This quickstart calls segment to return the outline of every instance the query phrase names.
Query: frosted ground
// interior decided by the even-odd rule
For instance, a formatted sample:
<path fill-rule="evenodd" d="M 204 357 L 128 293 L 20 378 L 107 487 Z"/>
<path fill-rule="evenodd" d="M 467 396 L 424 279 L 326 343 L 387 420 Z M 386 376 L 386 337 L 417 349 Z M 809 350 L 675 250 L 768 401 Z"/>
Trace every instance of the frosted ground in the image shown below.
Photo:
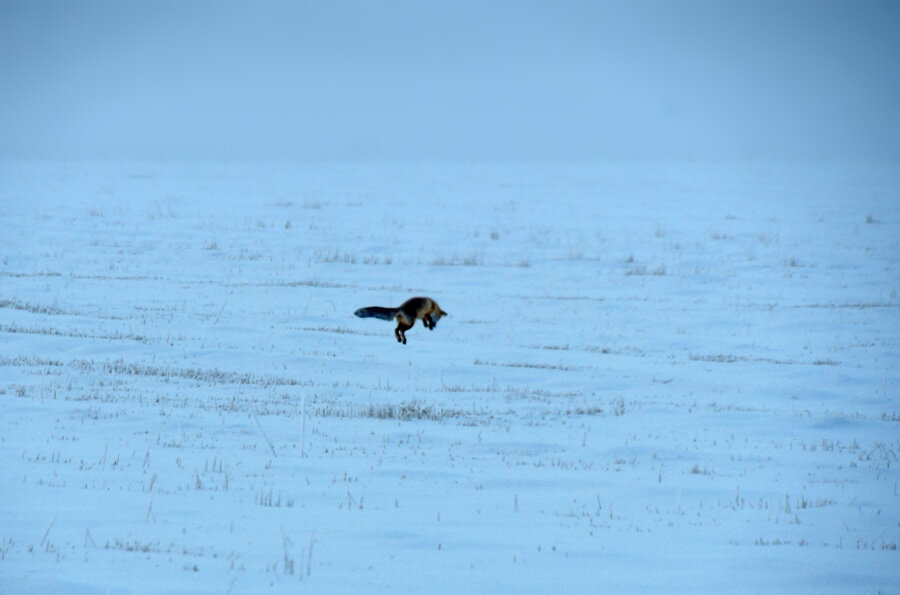
<path fill-rule="evenodd" d="M 750 165 L 499 166 L 127 165 L 5 163 L 0 168 L 0 587 L 1 592 L 606 592 L 900 592 L 900 398 L 900 173 L 895 167 Z M 360 306 L 394 306 L 412 295 L 431 295 L 451 314 L 432 333 L 417 324 L 398 345 L 387 322 L 351 316 Z"/>

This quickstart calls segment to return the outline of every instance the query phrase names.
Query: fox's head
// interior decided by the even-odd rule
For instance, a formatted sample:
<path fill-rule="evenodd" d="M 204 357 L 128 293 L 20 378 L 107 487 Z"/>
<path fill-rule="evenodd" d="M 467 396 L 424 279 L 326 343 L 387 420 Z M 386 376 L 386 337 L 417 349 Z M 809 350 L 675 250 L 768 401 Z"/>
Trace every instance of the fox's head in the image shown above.
<path fill-rule="evenodd" d="M 449 314 L 441 309 L 439 307 L 438 309 L 437 316 L 438 318 L 446 316 L 449 316 Z"/>

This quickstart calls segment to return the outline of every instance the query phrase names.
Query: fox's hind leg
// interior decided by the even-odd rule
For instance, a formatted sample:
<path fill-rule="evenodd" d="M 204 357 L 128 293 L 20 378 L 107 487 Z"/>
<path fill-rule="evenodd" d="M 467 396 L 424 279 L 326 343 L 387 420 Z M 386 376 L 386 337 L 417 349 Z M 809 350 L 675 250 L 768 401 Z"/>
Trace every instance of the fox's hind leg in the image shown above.
<path fill-rule="evenodd" d="M 395 330 L 395 334 L 397 341 L 406 344 L 405 331 L 413 327 L 411 326 L 413 325 L 404 323 L 403 321 L 398 319 L 398 325 Z"/>

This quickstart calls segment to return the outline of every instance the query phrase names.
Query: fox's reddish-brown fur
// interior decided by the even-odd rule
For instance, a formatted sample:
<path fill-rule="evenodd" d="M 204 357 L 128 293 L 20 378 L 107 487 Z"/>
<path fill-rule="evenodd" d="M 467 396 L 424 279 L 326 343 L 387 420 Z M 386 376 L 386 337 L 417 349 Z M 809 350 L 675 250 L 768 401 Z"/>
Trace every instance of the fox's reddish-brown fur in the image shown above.
<path fill-rule="evenodd" d="M 394 333 L 397 341 L 406 344 L 405 331 L 411 329 L 417 319 L 421 319 L 425 327 L 433 331 L 437 322 L 442 316 L 448 316 L 433 299 L 426 297 L 414 297 L 404 302 L 399 308 L 372 307 L 360 308 L 353 313 L 359 317 L 374 317 L 387 320 L 397 320 L 397 326 Z"/>

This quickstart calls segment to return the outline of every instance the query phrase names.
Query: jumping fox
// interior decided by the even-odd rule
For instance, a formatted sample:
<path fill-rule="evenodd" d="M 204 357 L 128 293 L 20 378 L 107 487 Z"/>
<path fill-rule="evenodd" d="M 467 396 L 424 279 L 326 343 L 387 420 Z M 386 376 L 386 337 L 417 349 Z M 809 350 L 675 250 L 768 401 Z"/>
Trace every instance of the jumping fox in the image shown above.
<path fill-rule="evenodd" d="M 397 326 L 394 332 L 397 341 L 406 344 L 405 331 L 411 329 L 417 319 L 422 319 L 424 326 L 430 330 L 434 330 L 437 322 L 442 316 L 449 316 L 439 306 L 437 302 L 427 297 L 414 297 L 404 302 L 399 308 L 388 308 L 375 306 L 357 309 L 354 314 L 358 317 L 364 318 L 373 317 L 386 320 L 397 319 Z"/>

